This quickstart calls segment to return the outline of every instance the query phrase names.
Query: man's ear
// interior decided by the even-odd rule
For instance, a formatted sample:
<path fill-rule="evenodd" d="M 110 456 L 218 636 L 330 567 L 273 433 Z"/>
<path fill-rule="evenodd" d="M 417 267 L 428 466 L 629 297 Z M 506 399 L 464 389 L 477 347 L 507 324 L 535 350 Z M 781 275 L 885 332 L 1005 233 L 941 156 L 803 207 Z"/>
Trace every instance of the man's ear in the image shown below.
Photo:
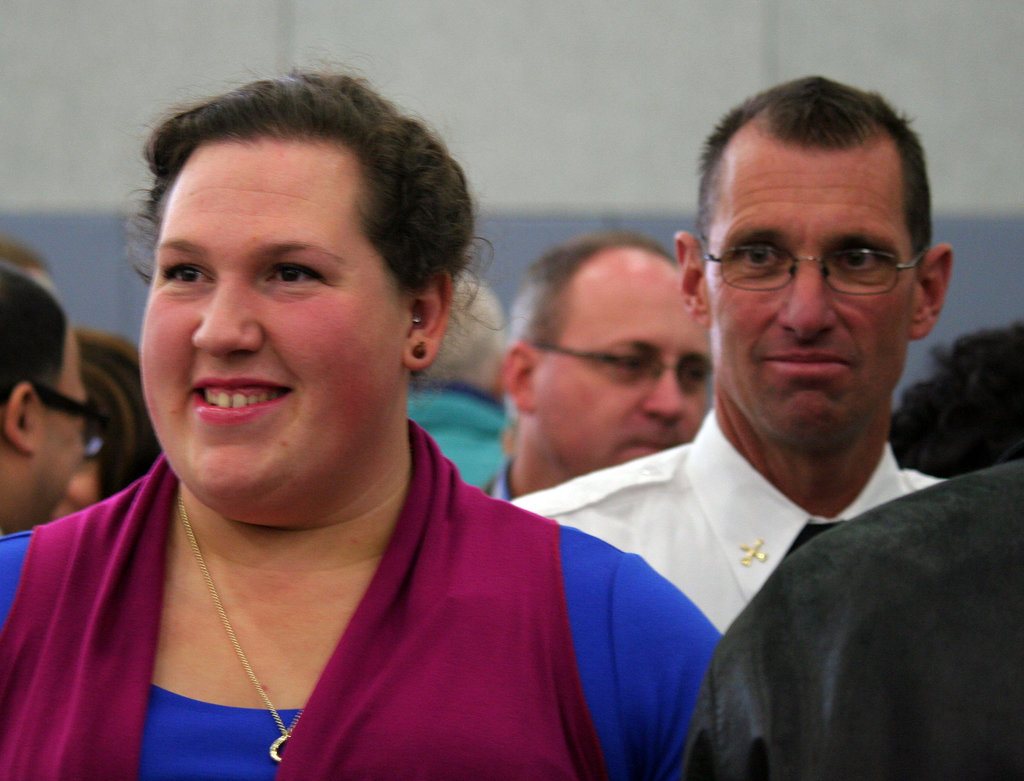
<path fill-rule="evenodd" d="M 916 269 L 913 311 L 909 334 L 911 339 L 920 339 L 928 335 L 936 323 L 943 306 L 951 275 L 953 260 L 953 251 L 950 245 L 945 243 L 936 245 L 928 250 Z"/>
<path fill-rule="evenodd" d="M 681 230 L 675 237 L 677 259 L 681 270 L 681 288 L 684 304 L 691 317 L 706 328 L 711 327 L 704 259 L 700 241 L 690 233 Z"/>
<path fill-rule="evenodd" d="M 451 277 L 446 274 L 436 274 L 422 291 L 409 300 L 409 323 L 404 360 L 406 367 L 412 371 L 420 371 L 426 369 L 436 358 L 447 328 L 452 307 L 453 287 Z"/>
<path fill-rule="evenodd" d="M 504 357 L 502 367 L 502 379 L 506 395 L 511 399 L 519 414 L 532 413 L 535 409 L 534 373 L 539 357 L 539 351 L 529 343 L 518 339 L 510 345 Z"/>
<path fill-rule="evenodd" d="M 33 455 L 39 448 L 39 438 L 43 430 L 43 423 L 42 419 L 43 407 L 31 384 L 27 382 L 21 382 L 15 386 L 4 405 L 0 410 L 0 431 L 12 448 L 25 455 Z"/>

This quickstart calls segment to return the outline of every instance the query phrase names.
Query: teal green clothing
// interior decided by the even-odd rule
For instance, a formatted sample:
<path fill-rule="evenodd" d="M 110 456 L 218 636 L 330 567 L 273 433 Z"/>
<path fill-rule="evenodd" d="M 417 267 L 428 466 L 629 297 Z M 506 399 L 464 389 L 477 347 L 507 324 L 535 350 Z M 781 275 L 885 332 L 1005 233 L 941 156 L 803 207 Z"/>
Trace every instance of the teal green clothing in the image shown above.
<path fill-rule="evenodd" d="M 504 409 L 499 402 L 470 386 L 456 383 L 414 390 L 410 395 L 408 406 L 408 416 L 428 432 L 440 447 L 443 454 L 455 464 L 464 482 L 479 487 L 484 486 L 501 466 L 503 459 L 501 439 L 505 424 Z"/>

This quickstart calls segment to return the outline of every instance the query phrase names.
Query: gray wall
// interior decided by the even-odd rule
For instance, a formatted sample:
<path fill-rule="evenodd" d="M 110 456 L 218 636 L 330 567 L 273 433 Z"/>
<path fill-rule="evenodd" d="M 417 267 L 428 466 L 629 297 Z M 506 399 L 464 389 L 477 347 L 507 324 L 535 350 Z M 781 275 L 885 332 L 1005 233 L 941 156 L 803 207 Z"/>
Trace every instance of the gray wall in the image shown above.
<path fill-rule="evenodd" d="M 917 372 L 929 345 L 969 330 L 1022 317 L 1018 271 L 1024 228 L 1024 78 L 1024 4 L 1021 0 L 812 2 L 808 0 L 504 0 L 378 0 L 372 3 L 323 0 L 93 0 L 0 0 L 0 227 L 25 239 L 49 257 L 68 307 L 79 322 L 136 336 L 144 292 L 123 260 L 121 224 L 144 178 L 138 151 L 149 125 L 170 105 L 294 65 L 341 64 L 357 68 L 389 96 L 437 126 L 466 166 L 486 217 L 480 230 L 496 247 L 488 276 L 508 301 L 523 264 L 552 241 L 593 226 L 624 225 L 649 230 L 668 244 L 675 229 L 689 226 L 696 193 L 695 163 L 700 143 L 720 114 L 750 93 L 790 77 L 816 72 L 881 92 L 912 116 L 928 150 L 939 240 L 950 240 L 958 250 L 950 301 L 934 336 L 912 351 L 910 372 Z"/>
<path fill-rule="evenodd" d="M 359 68 L 385 93 L 438 126 L 469 170 L 482 203 L 493 213 L 673 215 L 692 212 L 695 201 L 694 163 L 699 144 L 719 114 L 748 94 L 783 79 L 815 72 L 881 91 L 913 116 L 929 150 L 938 211 L 950 214 L 1022 214 L 1024 70 L 1024 4 L 1019 0 L 862 0 L 856 3 L 819 0 L 504 0 L 500 3 L 457 0 L 0 0 L 0 211 L 122 212 L 132 191 L 144 184 L 137 153 L 146 128 L 167 105 L 295 64 L 341 63 Z"/>

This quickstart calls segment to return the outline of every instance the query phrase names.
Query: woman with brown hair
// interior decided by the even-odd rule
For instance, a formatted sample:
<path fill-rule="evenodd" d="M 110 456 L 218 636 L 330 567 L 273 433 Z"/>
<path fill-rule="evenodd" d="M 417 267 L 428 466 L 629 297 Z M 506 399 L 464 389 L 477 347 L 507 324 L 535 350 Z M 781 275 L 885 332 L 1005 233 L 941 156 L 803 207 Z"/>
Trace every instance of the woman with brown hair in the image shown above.
<path fill-rule="evenodd" d="M 351 76 L 302 73 L 254 83 L 175 113 L 155 129 L 146 151 L 154 181 L 142 214 L 152 245 L 151 283 L 140 348 L 146 402 L 165 455 L 145 479 L 103 503 L 0 543 L 0 713 L 0 778 L 526 779 L 676 778 L 689 711 L 717 634 L 693 606 L 640 560 L 468 487 L 426 434 L 405 418 L 409 378 L 434 360 L 450 315 L 453 281 L 466 272 L 473 226 L 472 202 L 461 169 L 431 132 Z"/>

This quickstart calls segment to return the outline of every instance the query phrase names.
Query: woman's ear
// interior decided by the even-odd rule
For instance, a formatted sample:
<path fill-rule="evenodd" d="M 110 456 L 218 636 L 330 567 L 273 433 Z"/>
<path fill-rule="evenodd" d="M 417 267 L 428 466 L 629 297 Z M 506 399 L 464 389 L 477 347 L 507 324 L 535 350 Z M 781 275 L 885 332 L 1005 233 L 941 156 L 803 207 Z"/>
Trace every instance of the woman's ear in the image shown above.
<path fill-rule="evenodd" d="M 700 241 L 690 233 L 680 231 L 675 237 L 677 259 L 681 270 L 681 288 L 684 304 L 691 317 L 706 328 L 710 328 L 710 319 L 704 259 Z"/>
<path fill-rule="evenodd" d="M 32 455 L 39 447 L 39 435 L 42 430 L 42 405 L 30 382 L 20 382 L 13 388 L 0 412 L 0 432 L 12 448 L 25 455 Z"/>
<path fill-rule="evenodd" d="M 404 358 L 405 365 L 411 371 L 421 371 L 427 368 L 436 358 L 448 325 L 452 305 L 453 287 L 451 277 L 446 274 L 437 274 L 428 283 L 423 290 L 409 300 L 409 327 Z"/>

